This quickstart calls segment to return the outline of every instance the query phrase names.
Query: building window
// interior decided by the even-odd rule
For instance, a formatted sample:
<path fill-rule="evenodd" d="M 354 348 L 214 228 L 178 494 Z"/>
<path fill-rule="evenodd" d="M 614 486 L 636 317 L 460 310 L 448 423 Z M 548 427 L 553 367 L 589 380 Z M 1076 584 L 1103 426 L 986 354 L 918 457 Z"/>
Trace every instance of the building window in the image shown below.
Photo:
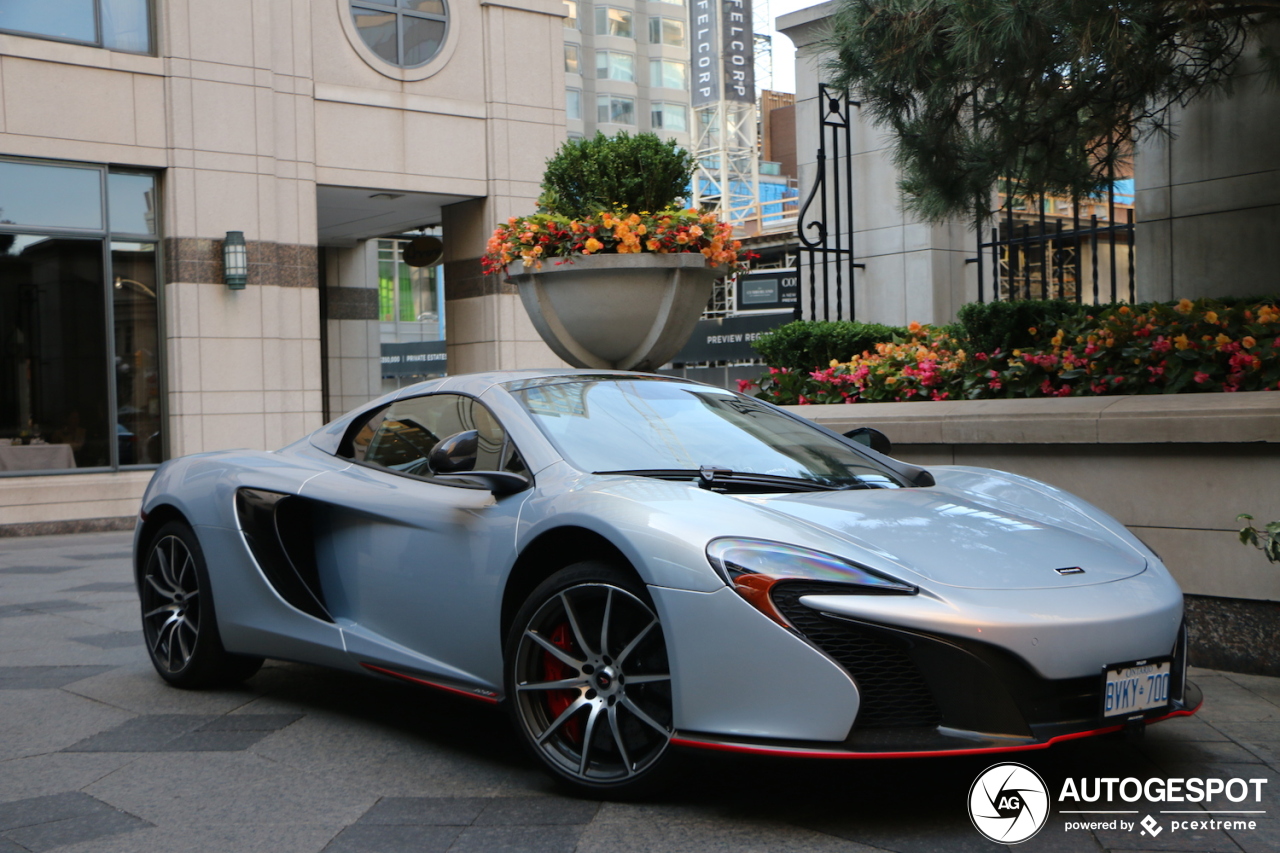
<path fill-rule="evenodd" d="M 635 114 L 634 99 L 630 98 L 602 94 L 597 96 L 597 122 L 630 125 L 635 125 Z"/>
<path fill-rule="evenodd" d="M 596 78 L 631 82 L 635 82 L 634 65 L 634 55 L 610 51 L 596 51 Z"/>
<path fill-rule="evenodd" d="M 424 65 L 438 54 L 445 41 L 448 20 L 446 0 L 400 0 L 398 5 L 392 0 L 351 0 L 350 7 L 355 26 L 365 44 L 377 55 L 390 64 L 405 68 L 412 68 Z"/>
<path fill-rule="evenodd" d="M 597 6 L 595 10 L 595 35 L 605 35 L 626 38 L 634 38 L 633 25 L 633 15 L 631 11 L 609 7 Z"/>
<path fill-rule="evenodd" d="M 688 132 L 687 109 L 683 104 L 663 103 L 653 103 L 651 109 L 651 125 L 654 130 L 663 129 L 661 130 Z"/>
<path fill-rule="evenodd" d="M 573 120 L 582 120 L 582 111 L 581 90 L 575 89 L 566 89 L 566 119 Z"/>
<path fill-rule="evenodd" d="M 144 54 L 153 52 L 151 29 L 151 0 L 62 0 L 56 3 L 49 0 L 3 0 L 0 4 L 0 30 L 17 34 L 92 45 L 114 50 Z"/>
<path fill-rule="evenodd" d="M 565 72 L 577 74 L 581 73 L 580 67 L 579 46 L 575 44 L 565 44 L 564 48 L 565 52 Z"/>
<path fill-rule="evenodd" d="M 564 0 L 564 4 L 566 8 L 566 16 L 564 19 L 564 27 L 568 29 L 578 29 L 578 5 L 576 0 Z"/>
<path fill-rule="evenodd" d="M 163 430 L 157 258 L 159 216 L 156 175 L 87 165 L 0 159 L 0 473 L 22 473 L 37 470 L 104 469 L 122 466 L 159 464 L 163 457 Z"/>
<path fill-rule="evenodd" d="M 682 48 L 686 46 L 686 26 L 684 20 L 660 17 L 650 17 L 649 21 L 650 29 L 650 43 Z"/>
<path fill-rule="evenodd" d="M 659 2 L 663 2 L 679 6 L 684 6 L 685 4 L 684 0 L 658 0 Z"/>
<path fill-rule="evenodd" d="M 654 88 L 659 87 L 682 90 L 687 90 L 687 64 L 683 62 L 663 59 L 664 60 L 651 60 L 649 64 L 650 72 L 650 86 Z"/>

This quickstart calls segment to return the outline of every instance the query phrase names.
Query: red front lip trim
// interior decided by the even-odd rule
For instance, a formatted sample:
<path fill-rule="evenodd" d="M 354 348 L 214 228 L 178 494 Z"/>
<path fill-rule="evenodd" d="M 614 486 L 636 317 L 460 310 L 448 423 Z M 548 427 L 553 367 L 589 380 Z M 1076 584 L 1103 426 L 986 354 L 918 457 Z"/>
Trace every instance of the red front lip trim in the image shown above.
<path fill-rule="evenodd" d="M 688 747 L 738 753 L 787 757 L 835 759 L 884 759 L 959 756 L 1041 750 L 1060 742 L 1102 735 L 1119 731 L 1125 727 L 1122 723 L 1102 728 L 1056 736 L 1043 742 L 1013 745 L 1006 747 L 986 747 L 966 749 L 901 752 L 856 752 L 830 749 L 824 750 L 740 744 L 676 736 L 671 739 L 672 744 Z M 1177 710 L 1163 716 L 1147 720 L 1148 725 L 1175 717 L 1190 716 L 1197 712 L 1204 700 L 1194 708 Z"/>

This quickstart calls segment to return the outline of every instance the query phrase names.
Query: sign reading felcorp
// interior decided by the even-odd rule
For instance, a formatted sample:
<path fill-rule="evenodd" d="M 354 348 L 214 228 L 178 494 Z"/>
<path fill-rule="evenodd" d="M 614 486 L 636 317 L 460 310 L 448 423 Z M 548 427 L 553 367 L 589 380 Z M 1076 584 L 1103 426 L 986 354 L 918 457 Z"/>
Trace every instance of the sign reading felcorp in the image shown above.
<path fill-rule="evenodd" d="M 717 5 L 723 0 L 692 0 L 691 13 L 693 35 L 692 46 L 692 106 L 697 107 L 718 101 L 720 94 L 719 67 L 717 45 Z"/>
<path fill-rule="evenodd" d="M 755 100 L 754 67 L 754 45 L 752 7 L 749 0 L 692 0 L 691 17 L 693 26 L 692 55 L 692 104 L 695 108 L 717 102 L 722 96 L 727 100 L 749 103 Z"/>
<path fill-rule="evenodd" d="M 722 0 L 722 47 L 724 83 L 724 96 L 726 100 L 750 103 L 755 101 L 754 66 L 754 43 L 751 0 Z"/>

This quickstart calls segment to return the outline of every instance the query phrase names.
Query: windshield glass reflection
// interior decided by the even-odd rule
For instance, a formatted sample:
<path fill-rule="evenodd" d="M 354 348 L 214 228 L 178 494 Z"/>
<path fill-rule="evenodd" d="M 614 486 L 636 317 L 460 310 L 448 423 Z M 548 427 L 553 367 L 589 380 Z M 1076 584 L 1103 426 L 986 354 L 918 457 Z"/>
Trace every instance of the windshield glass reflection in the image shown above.
<path fill-rule="evenodd" d="M 837 486 L 850 485 L 895 488 L 903 485 L 890 471 L 837 440 L 754 399 L 720 389 L 677 381 L 586 377 L 582 378 L 519 381 L 505 385 L 566 460 L 583 471 L 696 471 L 707 466 L 740 473 L 804 479 Z"/>

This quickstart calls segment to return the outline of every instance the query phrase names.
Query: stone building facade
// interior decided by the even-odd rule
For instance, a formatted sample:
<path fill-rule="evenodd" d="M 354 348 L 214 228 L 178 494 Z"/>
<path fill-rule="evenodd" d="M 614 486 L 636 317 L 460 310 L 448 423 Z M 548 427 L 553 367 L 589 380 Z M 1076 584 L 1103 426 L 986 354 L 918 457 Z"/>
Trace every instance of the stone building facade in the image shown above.
<path fill-rule="evenodd" d="M 530 327 L 510 287 L 479 275 L 479 258 L 494 221 L 531 209 L 544 162 L 564 137 L 563 2 L 556 0 L 89 0 L 72 5 L 15 0 L 0 8 L 0 531 L 16 532 L 118 525 L 133 514 L 154 464 L 167 457 L 229 447 L 276 448 L 385 387 L 382 342 L 390 335 L 445 338 L 451 372 L 557 363 Z M 222 250 L 230 232 L 243 232 L 248 254 L 248 285 L 236 291 L 226 284 Z M 423 269 L 404 263 L 408 240 L 429 233 L 442 242 L 443 263 Z"/>

